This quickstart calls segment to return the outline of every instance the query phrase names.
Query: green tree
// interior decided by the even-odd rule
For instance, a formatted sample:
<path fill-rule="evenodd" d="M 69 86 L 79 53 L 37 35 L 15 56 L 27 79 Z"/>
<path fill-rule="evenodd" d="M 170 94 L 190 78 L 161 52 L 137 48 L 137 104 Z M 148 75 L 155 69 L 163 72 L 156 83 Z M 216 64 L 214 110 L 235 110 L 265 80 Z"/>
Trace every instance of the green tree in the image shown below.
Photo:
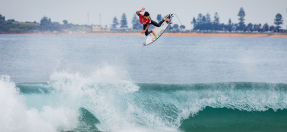
<path fill-rule="evenodd" d="M 195 28 L 197 23 L 195 17 L 193 17 L 193 21 L 190 23 L 193 24 L 193 30 Z"/>
<path fill-rule="evenodd" d="M 245 12 L 243 8 L 241 6 L 239 13 L 238 12 L 239 20 L 239 29 L 244 30 L 245 26 L 245 21 L 244 23 L 245 18 L 244 20 L 245 14 Z"/>
<path fill-rule="evenodd" d="M 222 29 L 219 24 L 219 16 L 217 12 L 216 12 L 214 16 L 213 26 L 213 30 L 221 30 Z"/>
<path fill-rule="evenodd" d="M 61 29 L 61 24 L 58 22 L 52 22 L 51 29 L 49 30 L 56 31 L 60 31 Z"/>
<path fill-rule="evenodd" d="M 279 13 L 275 16 L 274 23 L 276 26 L 276 30 L 278 33 L 281 27 L 280 25 L 283 24 L 283 19 L 281 14 Z"/>
<path fill-rule="evenodd" d="M 179 25 L 178 24 L 174 24 L 173 28 L 176 29 L 178 29 Z"/>
<path fill-rule="evenodd" d="M 251 23 L 250 22 L 247 26 L 247 30 L 249 31 L 253 31 L 253 24 Z"/>
<path fill-rule="evenodd" d="M 116 29 L 119 24 L 118 19 L 117 20 L 116 15 L 113 20 L 112 29 Z"/>
<path fill-rule="evenodd" d="M 274 32 L 275 30 L 275 26 L 273 25 L 270 26 L 270 31 Z"/>
<path fill-rule="evenodd" d="M 2 16 L 0 13 L 0 21 L 5 21 L 5 16 Z"/>
<path fill-rule="evenodd" d="M 52 22 L 51 19 L 52 18 L 44 17 L 40 20 L 40 30 L 45 31 L 60 31 L 62 29 L 62 25 L 58 22 Z"/>
<path fill-rule="evenodd" d="M 40 21 L 40 30 L 45 31 L 47 31 L 51 29 L 52 24 L 51 19 L 47 17 L 43 17 Z"/>
<path fill-rule="evenodd" d="M 232 25 L 232 22 L 230 18 L 229 17 L 228 25 Z"/>
<path fill-rule="evenodd" d="M 134 14 L 132 21 L 132 25 L 133 29 L 141 29 L 141 27 L 142 27 L 140 22 L 138 18 L 138 15 Z"/>
<path fill-rule="evenodd" d="M 169 25 L 166 30 L 170 31 L 173 30 L 173 26 L 171 25 Z"/>
<path fill-rule="evenodd" d="M 66 25 L 68 24 L 68 21 L 67 20 L 63 20 L 63 24 Z"/>
<path fill-rule="evenodd" d="M 161 14 L 158 14 L 157 17 L 158 22 L 159 22 L 163 19 L 162 18 Z"/>
<path fill-rule="evenodd" d="M 206 21 L 204 26 L 206 30 L 212 30 L 212 26 L 211 17 L 209 13 L 207 13 L 205 19 L 206 17 Z"/>
<path fill-rule="evenodd" d="M 206 17 L 204 15 L 202 18 L 202 24 L 205 24 L 206 22 Z"/>
<path fill-rule="evenodd" d="M 183 26 L 182 24 L 180 27 L 181 30 L 184 30 L 185 28 L 184 24 Z"/>
<path fill-rule="evenodd" d="M 209 13 L 207 13 L 206 16 L 206 23 L 211 23 L 211 18 Z"/>
<path fill-rule="evenodd" d="M 263 26 L 263 30 L 262 28 L 263 32 L 269 31 L 269 26 L 266 22 Z"/>
<path fill-rule="evenodd" d="M 202 13 L 198 14 L 197 21 L 197 25 L 203 24 L 202 23 L 202 14 L 200 14 Z"/>
<path fill-rule="evenodd" d="M 230 18 L 229 19 L 227 27 L 228 31 L 231 32 L 232 28 L 232 22 Z"/>
<path fill-rule="evenodd" d="M 258 30 L 260 33 L 261 29 L 262 24 L 260 22 L 258 25 Z"/>
<path fill-rule="evenodd" d="M 254 31 L 258 31 L 259 29 L 259 25 L 258 24 L 254 24 L 253 27 L 254 27 Z"/>
<path fill-rule="evenodd" d="M 219 23 L 219 17 L 217 11 L 214 16 L 214 21 L 212 22 L 216 25 L 220 24 Z"/>
<path fill-rule="evenodd" d="M 178 24 L 174 24 L 173 29 L 173 30 L 178 31 L 179 25 Z"/>
<path fill-rule="evenodd" d="M 63 28 L 66 29 L 70 26 L 68 26 L 68 21 L 67 20 L 63 20 Z"/>
<path fill-rule="evenodd" d="M 206 21 L 206 18 L 203 14 L 202 19 L 202 24 L 200 26 L 202 31 L 203 30 L 207 30 L 208 29 L 208 25 Z"/>
<path fill-rule="evenodd" d="M 119 27 L 123 29 L 128 28 L 126 15 L 127 14 L 123 13 L 122 18 L 120 24 L 121 26 Z"/>

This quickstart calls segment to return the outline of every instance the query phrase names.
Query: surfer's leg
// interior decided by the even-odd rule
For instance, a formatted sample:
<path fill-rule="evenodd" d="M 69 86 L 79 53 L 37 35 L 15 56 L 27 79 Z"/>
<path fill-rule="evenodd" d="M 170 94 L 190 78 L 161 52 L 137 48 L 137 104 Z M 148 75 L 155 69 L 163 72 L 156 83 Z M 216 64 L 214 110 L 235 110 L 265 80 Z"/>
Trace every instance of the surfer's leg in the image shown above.
<path fill-rule="evenodd" d="M 163 18 L 162 22 L 161 20 L 159 24 L 160 25 L 165 21 L 169 21 L 171 20 L 167 18 Z"/>
<path fill-rule="evenodd" d="M 147 26 L 148 25 L 143 25 L 143 30 L 145 30 Z M 146 30 L 145 35 L 148 36 L 148 30 Z"/>
<path fill-rule="evenodd" d="M 160 27 L 161 24 L 159 24 L 156 22 L 152 20 L 151 19 L 151 24 L 157 27 Z"/>
<path fill-rule="evenodd" d="M 154 34 L 155 39 L 157 39 L 157 37 L 158 37 L 154 31 L 155 30 L 152 30 L 153 36 Z"/>
<path fill-rule="evenodd" d="M 149 33 L 148 29 L 145 33 L 145 34 L 147 37 Z"/>
<path fill-rule="evenodd" d="M 151 19 L 151 24 L 152 24 L 157 27 L 160 27 L 164 21 L 168 21 L 170 20 L 165 18 L 158 23 L 152 20 Z"/>
<path fill-rule="evenodd" d="M 159 23 L 159 25 L 163 25 L 162 24 L 164 21 L 165 20 L 161 20 Z"/>
<path fill-rule="evenodd" d="M 153 32 L 151 31 L 146 30 L 145 35 L 147 36 L 151 33 Z M 147 26 L 148 25 L 143 25 L 143 30 L 145 30 Z"/>

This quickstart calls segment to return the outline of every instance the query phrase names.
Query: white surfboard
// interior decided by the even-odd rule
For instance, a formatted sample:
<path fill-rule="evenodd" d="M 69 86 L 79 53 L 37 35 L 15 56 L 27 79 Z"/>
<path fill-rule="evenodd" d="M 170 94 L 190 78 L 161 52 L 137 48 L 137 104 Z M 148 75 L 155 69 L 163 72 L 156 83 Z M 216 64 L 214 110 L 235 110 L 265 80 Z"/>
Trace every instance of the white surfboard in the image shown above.
<path fill-rule="evenodd" d="M 156 33 L 158 37 L 156 40 L 155 38 L 153 34 L 154 33 L 151 33 L 148 35 L 146 40 L 143 44 L 143 46 L 146 46 L 151 44 L 157 40 L 165 31 L 170 24 L 173 16 L 173 14 L 170 14 L 166 16 L 163 18 L 167 18 L 171 20 L 169 22 L 165 21 L 164 21 L 160 27 L 155 27 L 157 28 L 153 29 L 155 33 L 155 35 Z"/>

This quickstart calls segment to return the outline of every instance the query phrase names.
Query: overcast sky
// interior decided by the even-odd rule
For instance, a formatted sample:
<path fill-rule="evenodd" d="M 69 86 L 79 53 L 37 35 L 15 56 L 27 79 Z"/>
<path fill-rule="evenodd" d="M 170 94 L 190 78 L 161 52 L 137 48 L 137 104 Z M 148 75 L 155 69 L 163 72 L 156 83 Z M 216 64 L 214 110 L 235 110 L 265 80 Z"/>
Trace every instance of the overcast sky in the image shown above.
<path fill-rule="evenodd" d="M 197 17 L 200 12 L 205 15 L 209 13 L 213 19 L 214 13 L 217 12 L 220 18 L 220 23 L 227 23 L 230 17 L 233 23 L 238 23 L 238 14 L 240 7 L 244 8 L 246 15 L 245 19 L 246 19 L 245 23 L 258 23 L 265 24 L 263 23 L 273 24 L 276 13 L 281 13 L 283 17 L 284 23 L 282 27 L 286 29 L 287 25 L 287 14 L 286 10 L 287 6 L 287 0 L 144 0 L 140 1 L 130 0 L 0 0 L 0 14 L 4 15 L 8 19 L 14 19 L 17 21 L 35 21 L 39 22 L 42 17 L 46 16 L 50 18 L 54 21 L 62 23 L 63 20 L 68 20 L 69 23 L 78 24 L 87 24 L 88 20 L 87 13 L 89 13 L 89 20 L 90 24 L 100 25 L 99 15 L 100 13 L 102 19 L 101 24 L 110 27 L 115 16 L 120 20 L 123 13 L 126 13 L 128 21 L 129 27 L 131 27 L 131 20 L 136 11 L 141 9 L 143 6 L 150 13 L 152 19 L 156 20 L 157 14 L 162 14 L 163 16 L 169 13 L 176 13 L 183 25 L 185 25 L 188 29 L 192 28 L 191 22 L 193 17 Z M 179 23 L 175 18 L 173 23 Z"/>

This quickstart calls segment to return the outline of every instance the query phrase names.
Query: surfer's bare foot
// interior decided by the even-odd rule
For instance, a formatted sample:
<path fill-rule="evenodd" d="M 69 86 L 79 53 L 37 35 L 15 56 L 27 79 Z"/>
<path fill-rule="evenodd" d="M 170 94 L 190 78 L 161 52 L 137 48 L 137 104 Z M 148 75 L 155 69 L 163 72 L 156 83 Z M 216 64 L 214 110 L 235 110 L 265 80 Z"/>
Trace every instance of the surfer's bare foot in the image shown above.
<path fill-rule="evenodd" d="M 154 30 L 152 30 L 153 36 L 154 34 L 155 39 L 157 39 L 157 35 L 155 34 Z"/>
<path fill-rule="evenodd" d="M 165 21 L 170 21 L 170 19 L 166 18 L 162 19 Z"/>

